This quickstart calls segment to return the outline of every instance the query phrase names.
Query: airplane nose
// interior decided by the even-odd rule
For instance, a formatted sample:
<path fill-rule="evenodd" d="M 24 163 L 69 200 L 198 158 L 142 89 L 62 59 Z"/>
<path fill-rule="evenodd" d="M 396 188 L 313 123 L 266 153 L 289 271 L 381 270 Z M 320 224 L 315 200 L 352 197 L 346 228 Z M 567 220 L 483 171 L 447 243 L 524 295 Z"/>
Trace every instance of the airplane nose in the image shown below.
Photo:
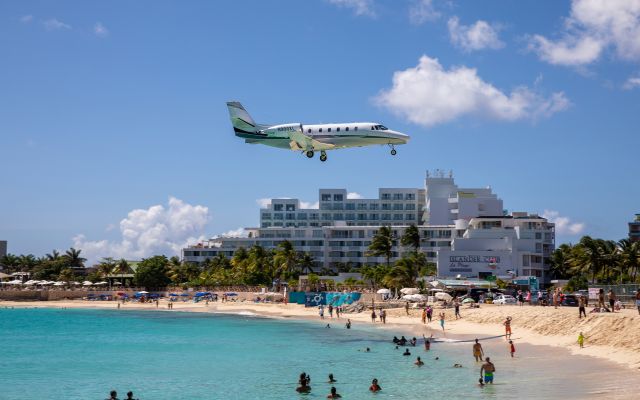
<path fill-rule="evenodd" d="M 393 135 L 396 139 L 400 140 L 405 143 L 409 141 L 410 137 L 410 136 L 400 132 L 395 131 L 394 130 Z"/>

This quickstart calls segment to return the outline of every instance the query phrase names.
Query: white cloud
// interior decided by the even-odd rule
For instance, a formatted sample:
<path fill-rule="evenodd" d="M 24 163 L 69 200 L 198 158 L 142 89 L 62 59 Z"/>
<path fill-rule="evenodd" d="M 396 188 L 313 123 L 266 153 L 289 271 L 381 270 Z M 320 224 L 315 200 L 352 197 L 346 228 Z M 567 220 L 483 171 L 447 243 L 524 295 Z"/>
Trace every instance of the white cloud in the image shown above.
<path fill-rule="evenodd" d="M 97 22 L 94 26 L 93 30 L 95 35 L 102 38 L 106 37 L 109 35 L 109 31 L 101 22 Z"/>
<path fill-rule="evenodd" d="M 119 227 L 121 236 L 117 241 L 102 240 L 94 241 L 88 240 L 82 233 L 73 238 L 73 247 L 83 250 L 83 255 L 88 259 L 89 265 L 104 257 L 139 259 L 159 254 L 170 256 L 179 254 L 181 249 L 190 243 L 205 239 L 203 230 L 210 219 L 209 209 L 205 206 L 189 204 L 170 196 L 167 206 L 159 205 L 152 206 L 147 209 L 136 209 L 129 212 L 126 218 L 120 221 Z"/>
<path fill-rule="evenodd" d="M 559 211 L 549 210 L 545 209 L 542 215 L 542 217 L 555 224 L 555 229 L 556 233 L 560 234 L 577 235 L 583 232 L 586 225 L 584 223 L 571 221 L 569 217 L 560 216 Z"/>
<path fill-rule="evenodd" d="M 234 230 L 230 230 L 219 235 L 221 237 L 229 238 L 238 237 L 244 237 L 248 236 L 244 228 L 239 228 Z"/>
<path fill-rule="evenodd" d="M 466 51 L 473 51 L 485 49 L 498 49 L 504 47 L 504 43 L 498 38 L 498 33 L 499 27 L 491 25 L 485 21 L 479 20 L 471 25 L 461 25 L 456 15 L 448 20 L 448 27 L 450 39 L 452 44 Z"/>
<path fill-rule="evenodd" d="M 362 195 L 356 192 L 350 192 L 348 193 L 347 194 L 347 199 L 362 199 L 363 197 Z"/>
<path fill-rule="evenodd" d="M 319 207 L 319 202 L 310 202 L 300 201 L 300 208 L 303 209 L 318 209 Z"/>
<path fill-rule="evenodd" d="M 257 199 L 256 202 L 260 207 L 261 208 L 267 208 L 269 207 L 271 203 L 271 199 L 269 198 L 259 198 L 261 199 Z"/>
<path fill-rule="evenodd" d="M 327 0 L 332 4 L 342 7 L 352 9 L 357 16 L 362 16 L 375 17 L 375 12 L 373 9 L 373 0 Z"/>
<path fill-rule="evenodd" d="M 442 14 L 436 10 L 433 4 L 433 0 L 414 0 L 411 5 L 409 9 L 409 18 L 411 23 L 418 25 L 428 21 L 433 21 L 438 19 Z"/>
<path fill-rule="evenodd" d="M 31 15 L 25 15 L 20 18 L 20 22 L 25 23 L 29 23 L 33 21 L 33 16 Z"/>
<path fill-rule="evenodd" d="M 392 88 L 382 91 L 374 100 L 377 104 L 384 107 L 414 123 L 427 127 L 446 122 L 467 115 L 479 115 L 499 120 L 513 121 L 523 119 L 535 119 L 545 117 L 566 109 L 570 104 L 563 92 L 555 92 L 549 97 L 544 97 L 538 93 L 524 86 L 517 87 L 508 95 L 480 78 L 475 69 L 462 66 L 445 70 L 437 59 L 423 55 L 416 67 L 394 72 Z"/>
<path fill-rule="evenodd" d="M 640 0 L 573 0 L 571 5 L 570 16 L 564 20 L 564 27 L 558 39 L 552 41 L 541 35 L 534 35 L 529 38 L 529 49 L 537 53 L 540 59 L 552 64 L 568 66 L 586 65 L 598 60 L 605 49 L 612 48 L 620 59 L 635 61 L 640 61 Z"/>
<path fill-rule="evenodd" d="M 623 89 L 628 90 L 634 89 L 640 87 L 640 76 L 632 76 L 634 77 L 629 77 L 623 86 Z"/>
<path fill-rule="evenodd" d="M 69 25 L 55 18 L 51 18 L 43 22 L 45 29 L 50 30 L 68 30 L 73 28 Z"/>

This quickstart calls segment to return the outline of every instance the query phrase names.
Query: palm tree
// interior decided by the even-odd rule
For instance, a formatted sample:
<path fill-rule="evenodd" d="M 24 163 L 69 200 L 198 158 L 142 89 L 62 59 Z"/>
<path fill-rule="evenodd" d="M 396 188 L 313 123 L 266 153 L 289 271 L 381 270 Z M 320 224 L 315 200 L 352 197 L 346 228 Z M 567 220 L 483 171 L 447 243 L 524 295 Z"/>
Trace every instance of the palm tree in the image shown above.
<path fill-rule="evenodd" d="M 73 271 L 69 268 L 64 268 L 60 273 L 57 278 L 58 281 L 66 282 L 68 286 L 70 286 L 72 281 L 75 279 Z"/>
<path fill-rule="evenodd" d="M 83 269 L 86 258 L 81 257 L 80 254 L 82 250 L 76 250 L 75 248 L 71 248 L 66 251 L 64 257 L 71 268 L 78 269 Z"/>
<path fill-rule="evenodd" d="M 291 242 L 286 240 L 278 244 L 278 248 L 275 253 L 274 261 L 279 268 L 281 278 L 282 276 L 286 277 L 294 272 L 296 266 L 297 258 L 297 254 Z"/>
<path fill-rule="evenodd" d="M 313 257 L 310 253 L 306 252 L 299 258 L 299 263 L 301 270 L 302 273 L 306 273 L 307 274 L 315 272 L 313 270 L 315 265 L 315 261 Z"/>
<path fill-rule="evenodd" d="M 30 254 L 26 255 L 20 255 L 17 260 L 17 265 L 22 272 L 30 272 L 37 263 L 37 261 L 34 255 L 33 254 Z"/>
<path fill-rule="evenodd" d="M 56 261 L 60 259 L 60 253 L 56 250 L 55 249 L 51 252 L 53 253 L 47 253 L 45 256 L 47 260 L 52 261 Z"/>
<path fill-rule="evenodd" d="M 583 236 L 578 243 L 573 249 L 572 254 L 572 259 L 571 263 L 573 272 L 577 272 L 579 274 L 587 273 L 591 274 L 592 283 L 595 283 L 596 276 L 602 269 L 603 261 L 602 250 L 600 245 L 598 239 L 594 239 L 589 236 Z"/>
<path fill-rule="evenodd" d="M 131 269 L 129 263 L 123 258 L 116 262 L 114 273 L 122 275 L 121 276 L 121 283 L 124 287 L 125 282 L 124 281 L 124 275 L 125 273 L 129 273 Z"/>
<path fill-rule="evenodd" d="M 551 263 L 550 268 L 550 274 L 556 279 L 563 279 L 569 276 L 569 272 L 571 265 L 571 260 L 573 248 L 570 244 L 562 244 L 556 249 L 552 252 L 550 259 Z"/>
<path fill-rule="evenodd" d="M 8 270 L 7 271 L 11 272 L 15 272 L 15 270 L 19 264 L 19 260 L 17 256 L 13 254 L 9 253 L 0 259 L 0 265 L 1 265 Z"/>
<path fill-rule="evenodd" d="M 638 270 L 640 267 L 640 242 L 632 242 L 628 239 L 623 239 L 618 242 L 621 254 L 621 262 L 630 278 L 632 282 L 636 282 L 636 278 Z"/>
<path fill-rule="evenodd" d="M 103 278 L 107 278 L 108 275 L 112 273 L 114 268 L 116 265 L 115 261 L 110 257 L 104 257 L 97 265 L 97 271 Z"/>
<path fill-rule="evenodd" d="M 420 234 L 418 229 L 413 223 L 405 230 L 402 236 L 400 241 L 402 245 L 408 247 L 412 247 L 415 253 L 417 254 L 420 248 Z"/>
<path fill-rule="evenodd" d="M 386 263 L 387 267 L 390 267 L 390 260 L 392 256 L 393 242 L 393 238 L 391 228 L 388 226 L 383 226 L 376 232 L 368 249 L 368 255 L 377 257 L 384 256 L 386 259 Z"/>

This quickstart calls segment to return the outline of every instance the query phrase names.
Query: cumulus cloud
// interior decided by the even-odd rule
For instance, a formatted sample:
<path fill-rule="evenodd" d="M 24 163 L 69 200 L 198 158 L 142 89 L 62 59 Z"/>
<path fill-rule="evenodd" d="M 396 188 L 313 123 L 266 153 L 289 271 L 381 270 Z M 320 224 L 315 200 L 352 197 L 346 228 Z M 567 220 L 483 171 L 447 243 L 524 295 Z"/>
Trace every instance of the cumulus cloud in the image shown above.
<path fill-rule="evenodd" d="M 450 121 L 456 118 L 469 115 L 480 115 L 499 120 L 512 121 L 524 119 L 537 119 L 541 117 L 548 117 L 555 113 L 567 109 L 570 104 L 563 92 L 557 92 L 546 98 L 537 92 L 524 86 L 517 87 L 508 94 L 481 79 L 475 69 L 461 66 L 446 70 L 437 59 L 422 55 L 417 66 L 401 71 L 396 71 L 393 76 L 393 85 L 390 89 L 381 91 L 374 101 L 379 105 L 417 124 L 427 127 Z"/>
<path fill-rule="evenodd" d="M 20 22 L 24 23 L 28 23 L 32 22 L 33 18 L 33 16 L 31 15 L 25 15 L 20 18 Z"/>
<path fill-rule="evenodd" d="M 563 29 L 558 38 L 554 40 L 549 39 L 541 35 L 532 35 L 529 39 L 529 49 L 537 53 L 540 59 L 551 64 L 569 66 L 577 66 L 589 64 L 598 60 L 607 48 L 613 49 L 619 58 L 634 61 L 640 61 L 640 0 L 572 0 L 570 14 L 564 21 Z"/>
<path fill-rule="evenodd" d="M 375 12 L 373 8 L 373 0 L 327 0 L 332 4 L 342 7 L 350 9 L 358 16 L 363 16 L 374 17 L 376 16 Z"/>
<path fill-rule="evenodd" d="M 347 199 L 362 199 L 363 197 L 362 195 L 356 192 L 350 192 L 348 193 L 347 194 Z"/>
<path fill-rule="evenodd" d="M 628 90 L 634 89 L 640 87 L 640 76 L 634 76 L 627 79 L 623 86 L 623 89 Z"/>
<path fill-rule="evenodd" d="M 436 10 L 433 4 L 433 0 L 414 0 L 410 6 L 409 11 L 409 18 L 411 23 L 418 25 L 428 21 L 433 21 L 438 19 L 442 14 Z"/>
<path fill-rule="evenodd" d="M 271 203 L 271 199 L 269 198 L 259 198 L 261 199 L 257 199 L 256 202 L 260 207 L 261 208 L 267 208 L 269 207 Z"/>
<path fill-rule="evenodd" d="M 542 217 L 555 224 L 555 229 L 556 233 L 560 234 L 577 235 L 583 232 L 586 225 L 584 223 L 571 221 L 571 219 L 567 217 L 561 216 L 559 212 L 554 210 L 547 210 L 545 209 L 542 215 Z"/>
<path fill-rule="evenodd" d="M 170 256 L 180 254 L 180 250 L 188 244 L 204 239 L 204 229 L 210 218 L 208 207 L 197 205 L 192 205 L 174 197 L 170 197 L 167 206 L 155 205 L 145 209 L 136 209 L 129 212 L 126 218 L 121 220 L 119 226 L 121 237 L 116 241 L 104 240 L 90 241 L 82 233 L 73 238 L 73 246 L 82 250 L 89 263 L 93 263 L 104 257 L 139 259 L 159 254 Z"/>
<path fill-rule="evenodd" d="M 52 19 L 45 20 L 43 23 L 45 29 L 50 30 L 69 30 L 73 28 L 69 25 L 55 18 L 50 18 Z"/>
<path fill-rule="evenodd" d="M 108 36 L 109 34 L 109 30 L 100 22 L 98 22 L 94 25 L 93 30 L 94 34 L 99 37 L 104 38 Z"/>
<path fill-rule="evenodd" d="M 455 46 L 460 48 L 465 51 L 475 51 L 485 49 L 498 49 L 504 47 L 504 43 L 499 39 L 498 34 L 499 27 L 491 25 L 485 21 L 479 20 L 471 25 L 464 25 L 460 24 L 458 16 L 454 16 L 448 20 L 448 27 L 451 43 Z"/>
<path fill-rule="evenodd" d="M 240 237 L 246 237 L 247 235 L 245 229 L 240 227 L 234 230 L 230 230 L 219 235 L 221 237 L 229 238 Z"/>

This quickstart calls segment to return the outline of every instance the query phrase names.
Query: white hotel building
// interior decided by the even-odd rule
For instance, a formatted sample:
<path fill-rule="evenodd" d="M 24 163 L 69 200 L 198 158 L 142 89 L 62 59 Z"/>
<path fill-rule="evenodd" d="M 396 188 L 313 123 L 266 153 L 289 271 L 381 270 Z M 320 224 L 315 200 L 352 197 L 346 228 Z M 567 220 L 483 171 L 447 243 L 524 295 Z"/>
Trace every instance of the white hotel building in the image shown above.
<path fill-rule="evenodd" d="M 421 250 L 430 262 L 437 263 L 439 277 L 481 277 L 491 274 L 499 276 L 537 276 L 542 282 L 547 281 L 548 257 L 554 249 L 555 234 L 553 224 L 538 216 L 519 212 L 506 215 L 502 201 L 488 188 L 458 188 L 451 175 L 438 171 L 427 175 L 424 188 L 380 188 L 377 199 L 348 199 L 346 189 L 319 189 L 319 209 L 301 209 L 299 199 L 272 199 L 268 207 L 260 210 L 260 228 L 245 228 L 247 237 L 235 238 L 214 238 L 183 249 L 182 254 L 184 260 L 198 263 L 221 254 L 231 258 L 237 248 L 257 245 L 274 249 L 281 241 L 290 240 L 297 251 L 310 253 L 315 260 L 317 269 L 335 269 L 338 264 L 354 267 L 385 263 L 384 257 L 367 257 L 367 251 L 373 237 L 381 226 L 390 226 L 398 239 L 409 225 L 418 225 L 421 237 Z M 395 239 L 392 262 L 411 250 L 403 247 Z"/>

